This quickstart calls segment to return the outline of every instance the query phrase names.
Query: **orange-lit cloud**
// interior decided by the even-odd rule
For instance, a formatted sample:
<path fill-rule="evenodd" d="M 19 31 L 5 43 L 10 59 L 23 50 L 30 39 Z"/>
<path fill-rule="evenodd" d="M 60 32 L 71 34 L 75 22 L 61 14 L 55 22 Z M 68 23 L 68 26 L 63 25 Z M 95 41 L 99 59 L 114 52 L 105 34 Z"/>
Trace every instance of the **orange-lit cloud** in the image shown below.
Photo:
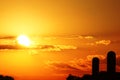
<path fill-rule="evenodd" d="M 68 62 L 70 63 L 63 62 L 59 62 L 55 61 L 57 62 L 51 61 L 50 61 L 46 63 L 48 67 L 52 69 L 54 71 L 56 72 L 54 73 L 61 74 L 70 74 L 68 73 L 76 74 L 82 74 L 87 72 L 88 74 L 88 71 L 87 66 L 85 65 L 79 65 L 74 63 Z M 86 68 L 87 70 L 85 70 Z M 77 67 L 78 66 L 80 67 Z M 83 68 L 85 69 L 82 69 Z M 82 72 L 83 73 L 81 73 L 81 72 Z"/>
<path fill-rule="evenodd" d="M 76 46 L 70 45 L 39 45 L 39 46 L 31 48 L 31 49 L 35 49 L 43 51 L 56 51 L 69 50 L 76 50 L 78 48 Z M 22 47 L 15 45 L 0 45 L 0 49 L 21 49 Z M 23 46 L 23 48 L 24 48 L 24 47 Z"/>
<path fill-rule="evenodd" d="M 73 50 L 77 49 L 77 47 L 72 45 L 39 45 L 38 49 L 44 51 L 56 51 L 69 50 Z"/>
<path fill-rule="evenodd" d="M 110 44 L 112 42 L 109 40 L 102 40 L 94 42 L 98 45 L 103 44 L 101 45 L 106 45 L 106 46 Z"/>
<path fill-rule="evenodd" d="M 86 44 L 92 46 L 103 45 L 107 46 L 111 44 L 111 40 L 97 40 L 93 42 L 86 42 Z"/>
<path fill-rule="evenodd" d="M 62 72 L 63 74 L 67 74 L 71 73 L 74 74 L 78 74 L 82 76 L 81 73 L 84 74 L 88 73 L 91 74 L 92 64 L 92 58 L 94 57 L 98 57 L 100 60 L 100 72 L 102 70 L 106 70 L 106 56 L 102 55 L 89 55 L 85 58 L 87 59 L 75 59 L 68 62 L 64 62 L 54 61 L 50 61 L 46 62 L 46 65 L 55 71 L 57 72 L 55 73 L 59 73 L 58 74 Z M 117 71 L 120 71 L 120 57 L 118 54 L 116 58 L 117 64 L 116 62 L 117 66 L 116 64 Z"/>
<path fill-rule="evenodd" d="M 78 38 L 83 39 L 94 39 L 94 36 L 78 36 Z"/>
<path fill-rule="evenodd" d="M 95 37 L 91 35 L 84 35 L 86 36 L 80 35 L 70 35 L 66 36 L 63 36 L 64 38 L 69 39 L 94 39 Z"/>
<path fill-rule="evenodd" d="M 105 56 L 103 55 L 88 55 L 87 57 L 87 61 L 88 59 L 89 61 L 93 59 L 93 57 L 97 57 L 101 60 L 105 59 Z"/>

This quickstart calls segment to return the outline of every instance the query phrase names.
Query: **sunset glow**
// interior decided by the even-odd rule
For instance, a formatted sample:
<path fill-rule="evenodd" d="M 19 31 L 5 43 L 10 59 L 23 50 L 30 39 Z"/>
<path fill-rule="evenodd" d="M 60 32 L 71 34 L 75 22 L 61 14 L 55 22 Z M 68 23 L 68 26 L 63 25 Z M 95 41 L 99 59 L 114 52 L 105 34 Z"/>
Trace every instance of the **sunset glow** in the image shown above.
<path fill-rule="evenodd" d="M 120 72 L 120 4 L 120 0 L 0 0 L 0 75 L 6 76 L 10 76 L 14 78 L 14 80 L 66 80 L 67 76 L 70 74 L 81 77 L 85 74 L 92 74 L 92 59 L 95 57 L 99 58 L 100 64 L 99 71 L 107 71 L 107 53 L 110 51 L 114 51 L 116 54 L 116 72 Z M 103 78 L 99 80 L 104 80 Z"/>
<path fill-rule="evenodd" d="M 31 42 L 29 38 L 28 37 L 24 35 L 21 35 L 17 37 L 18 44 L 22 45 L 27 47 L 30 46 Z"/>

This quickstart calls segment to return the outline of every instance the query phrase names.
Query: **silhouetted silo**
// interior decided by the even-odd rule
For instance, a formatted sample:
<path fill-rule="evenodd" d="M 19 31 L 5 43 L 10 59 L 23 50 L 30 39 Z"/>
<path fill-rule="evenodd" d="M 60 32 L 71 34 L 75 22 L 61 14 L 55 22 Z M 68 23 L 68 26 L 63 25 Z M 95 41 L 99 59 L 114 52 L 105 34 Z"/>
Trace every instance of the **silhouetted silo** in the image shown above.
<path fill-rule="evenodd" d="M 92 74 L 93 76 L 98 75 L 99 71 L 99 59 L 96 57 L 94 57 L 92 61 Z"/>
<path fill-rule="evenodd" d="M 111 51 L 109 53 L 108 51 L 107 58 L 107 72 L 110 73 L 115 73 L 116 71 L 116 56 L 115 52 Z"/>

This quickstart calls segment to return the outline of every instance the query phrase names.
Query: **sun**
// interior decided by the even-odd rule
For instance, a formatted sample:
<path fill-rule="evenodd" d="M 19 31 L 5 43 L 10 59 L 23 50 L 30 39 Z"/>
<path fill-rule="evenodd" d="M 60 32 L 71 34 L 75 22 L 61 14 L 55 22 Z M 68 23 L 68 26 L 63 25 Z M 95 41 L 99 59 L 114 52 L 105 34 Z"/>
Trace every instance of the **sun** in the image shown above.
<path fill-rule="evenodd" d="M 23 46 L 27 46 L 26 47 L 30 46 L 31 42 L 29 38 L 25 35 L 21 35 L 17 37 L 17 41 L 18 43 L 19 44 Z"/>

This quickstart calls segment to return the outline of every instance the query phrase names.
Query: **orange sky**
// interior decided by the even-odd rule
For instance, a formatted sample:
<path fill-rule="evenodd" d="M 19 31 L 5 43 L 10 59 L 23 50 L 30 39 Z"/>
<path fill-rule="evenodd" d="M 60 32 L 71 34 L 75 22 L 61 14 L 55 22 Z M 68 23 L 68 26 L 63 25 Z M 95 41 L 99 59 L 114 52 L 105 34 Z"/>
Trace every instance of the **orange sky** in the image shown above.
<path fill-rule="evenodd" d="M 101 61 L 101 70 L 105 70 L 106 68 L 105 58 L 108 51 L 113 49 L 117 54 L 117 71 L 120 71 L 120 64 L 118 63 L 120 60 L 120 52 L 119 48 L 120 42 L 120 34 L 119 30 L 120 22 L 120 9 L 119 0 L 0 0 L 0 46 L 4 44 L 11 45 L 15 44 L 16 35 L 20 35 L 22 34 L 29 35 L 30 39 L 35 43 L 31 47 L 37 47 L 37 49 L 27 50 L 18 50 L 14 49 L 10 50 L 4 50 L 0 49 L 0 71 L 2 74 L 6 74 L 14 76 L 16 80 L 36 79 L 43 80 L 63 80 L 70 73 L 77 75 L 82 75 L 86 73 L 91 73 L 91 60 L 93 56 L 99 57 Z"/>
<path fill-rule="evenodd" d="M 0 3 L 0 24 L 1 28 L 0 30 L 0 34 L 9 34 L 14 35 L 23 33 L 28 34 L 80 34 L 84 35 L 89 34 L 115 34 L 119 33 L 119 29 L 120 23 L 119 24 L 120 15 L 120 11 L 119 0 L 95 0 L 85 0 L 87 1 L 79 0 L 1 0 Z"/>
<path fill-rule="evenodd" d="M 35 44 L 31 47 L 35 46 L 33 47 L 37 46 L 36 49 L 17 49 L 15 48 L 11 49 L 5 48 L 7 49 L 0 49 L 0 70 L 1 74 L 14 76 L 15 80 L 51 80 L 65 80 L 65 79 L 69 73 L 81 76 L 88 73 L 91 74 L 91 62 L 93 57 L 99 57 L 100 61 L 100 71 L 103 70 L 105 71 L 106 69 L 106 55 L 108 51 L 113 50 L 116 52 L 117 56 L 117 71 L 120 71 L 120 62 L 119 64 L 120 58 L 120 52 L 119 47 L 120 43 L 120 39 L 115 36 L 99 37 L 101 36 L 91 36 L 73 35 L 64 35 L 60 36 L 31 36 L 31 40 L 35 42 Z M 12 38 L 0 38 L 0 48 L 1 48 L 3 44 L 9 45 L 15 45 L 14 40 L 16 39 Z"/>

